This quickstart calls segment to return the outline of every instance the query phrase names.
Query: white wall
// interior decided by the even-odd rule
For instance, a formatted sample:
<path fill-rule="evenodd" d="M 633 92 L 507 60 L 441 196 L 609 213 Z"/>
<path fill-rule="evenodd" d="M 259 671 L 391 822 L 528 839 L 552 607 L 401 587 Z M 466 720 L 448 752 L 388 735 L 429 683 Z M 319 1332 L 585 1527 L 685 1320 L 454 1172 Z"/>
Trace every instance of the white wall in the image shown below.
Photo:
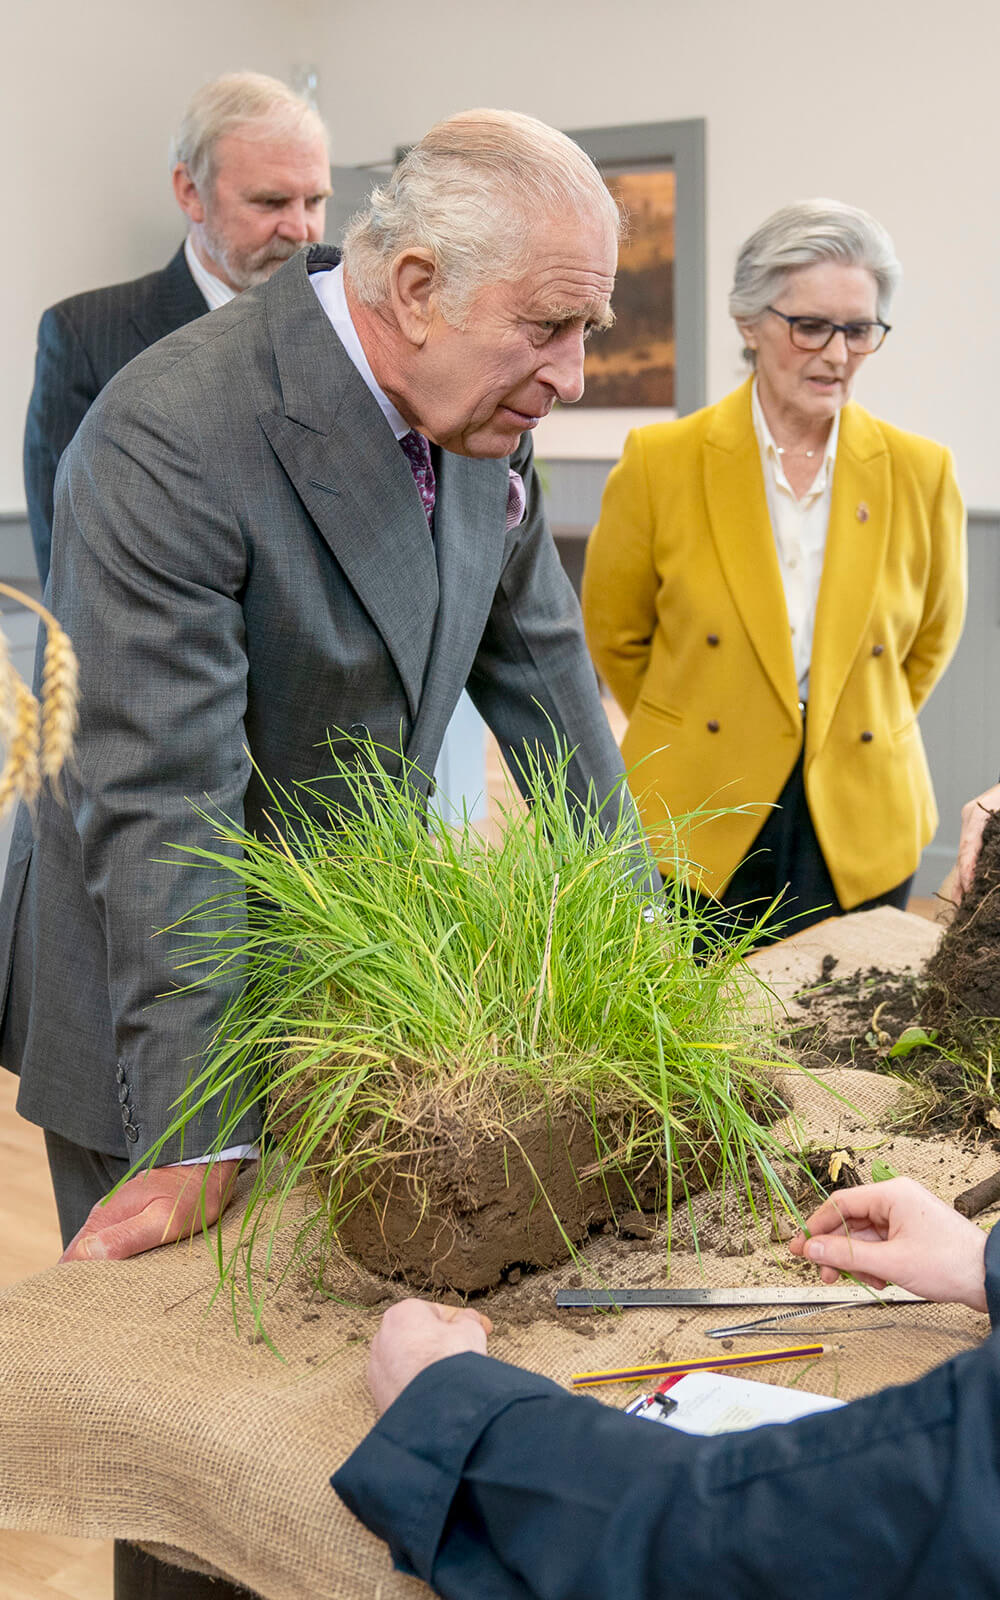
<path fill-rule="evenodd" d="M 247 67 L 286 78 L 313 50 L 314 0 L 172 0 L 169 5 L 146 0 L 3 0 L 3 66 L 0 70 L 0 149 L 5 150 L 5 236 L 0 257 L 0 304 L 3 308 L 3 376 L 0 385 L 0 512 L 24 509 L 20 452 L 24 415 L 32 381 L 36 327 L 44 307 L 73 292 L 135 276 L 164 264 L 184 235 L 166 171 L 169 138 L 190 95 L 201 82 L 221 72 Z"/>
<path fill-rule="evenodd" d="M 791 199 L 824 193 L 867 207 L 892 231 L 905 271 L 890 340 L 861 376 L 857 397 L 889 420 L 952 444 L 970 506 L 1000 508 L 1000 112 L 997 81 L 1000 58 L 1000 9 L 995 0 L 840 0 L 834 5 L 792 6 L 781 0 L 560 0 L 420 0 L 351 0 L 318 6 L 317 58 L 338 161 L 375 160 L 418 135 L 437 117 L 473 104 L 507 105 L 567 128 L 704 116 L 708 134 L 709 398 L 719 398 L 739 376 L 738 347 L 724 308 L 738 242 L 771 210 Z"/>
<path fill-rule="evenodd" d="M 709 388 L 713 400 L 732 386 L 739 373 L 736 342 L 724 310 L 737 243 L 769 210 L 791 198 L 824 192 L 871 208 L 893 232 L 906 273 L 890 340 L 863 374 L 857 397 L 893 421 L 951 443 L 970 505 L 1000 509 L 1000 227 L 997 222 L 1000 125 L 996 86 L 1000 22 L 997 0 L 839 0 L 839 4 L 796 8 L 778 0 L 425 0 L 178 0 L 5 0 L 0 134 L 7 156 L 7 247 L 0 261 L 5 363 L 0 395 L 0 511 L 21 509 L 20 442 L 39 312 L 63 294 L 151 269 L 164 261 L 181 235 L 164 171 L 169 132 L 193 87 L 214 73 L 244 65 L 286 76 L 298 62 L 316 62 L 336 162 L 374 161 L 421 134 L 436 117 L 474 103 L 511 105 L 566 128 L 704 116 L 708 122 Z"/>

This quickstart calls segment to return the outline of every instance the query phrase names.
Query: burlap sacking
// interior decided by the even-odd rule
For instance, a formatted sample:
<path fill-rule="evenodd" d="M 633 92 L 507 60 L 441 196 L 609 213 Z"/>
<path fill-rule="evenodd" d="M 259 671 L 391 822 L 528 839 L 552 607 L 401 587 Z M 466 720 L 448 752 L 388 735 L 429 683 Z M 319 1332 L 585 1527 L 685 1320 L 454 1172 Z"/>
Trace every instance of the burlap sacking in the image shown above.
<path fill-rule="evenodd" d="M 0 1434 L 0 1526 L 93 1537 L 123 1537 L 169 1548 L 175 1560 L 219 1569 L 270 1600 L 400 1600 L 427 1590 L 392 1571 L 386 1550 L 343 1510 L 327 1480 L 374 1420 L 365 1380 L 367 1345 L 383 1307 L 313 1301 L 302 1284 L 275 1287 L 265 1323 L 282 1359 L 255 1335 L 244 1303 L 237 1333 L 228 1300 L 209 1305 L 215 1280 L 210 1255 L 203 1242 L 165 1249 L 131 1261 L 54 1268 L 0 1295 L 0 1372 L 4 1416 Z M 707 1352 L 706 1327 L 740 1320 L 741 1312 L 688 1310 L 568 1314 L 553 1310 L 555 1289 L 581 1280 L 581 1266 L 574 1263 L 503 1287 L 485 1301 L 496 1324 L 493 1352 L 566 1383 L 572 1371 Z M 754 1377 L 849 1398 L 913 1377 L 984 1337 L 986 1319 L 959 1308 L 909 1306 L 881 1311 L 817 1312 L 742 1346 L 765 1347 L 820 1330 L 838 1348 L 803 1372 L 801 1365 L 762 1367 Z M 669 1260 L 662 1241 L 595 1240 L 585 1254 L 604 1284 L 688 1286 L 785 1283 L 816 1276 L 731 1205 L 720 1222 L 717 1199 L 703 1195 L 696 1203 L 706 1247 L 698 1261 L 680 1224 Z M 795 1072 L 783 1076 L 805 1136 L 826 1143 L 871 1144 L 900 1092 L 897 1084 L 865 1072 L 829 1073 L 838 1101 Z M 879 1143 L 879 1156 L 949 1198 L 994 1170 L 997 1155 L 948 1141 L 892 1137 Z M 344 1265 L 340 1289 L 371 1302 L 386 1287 Z M 620 1406 L 635 1391 L 620 1385 L 598 1393 Z"/>

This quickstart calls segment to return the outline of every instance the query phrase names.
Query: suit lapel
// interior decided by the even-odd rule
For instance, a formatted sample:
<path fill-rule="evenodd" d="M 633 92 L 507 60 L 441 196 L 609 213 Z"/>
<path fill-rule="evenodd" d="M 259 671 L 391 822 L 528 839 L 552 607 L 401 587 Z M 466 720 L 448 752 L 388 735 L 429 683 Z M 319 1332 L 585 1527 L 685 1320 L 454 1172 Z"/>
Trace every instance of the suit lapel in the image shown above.
<path fill-rule="evenodd" d="M 888 542 L 892 510 L 890 456 L 876 421 L 858 406 L 849 403 L 841 415 L 831 508 L 816 617 L 810 676 L 809 748 L 818 750 L 824 739 L 844 684 L 868 624 Z"/>
<path fill-rule="evenodd" d="M 718 404 L 704 444 L 704 484 L 710 527 L 729 590 L 763 669 L 796 726 L 799 722 L 797 682 L 783 587 L 766 499 L 760 455 L 752 420 L 749 383 Z"/>
<path fill-rule="evenodd" d="M 149 297 L 146 304 L 132 312 L 131 321 L 145 344 L 150 345 L 182 326 L 207 313 L 208 307 L 190 272 L 182 245 L 158 278 L 155 290 Z"/>
<path fill-rule="evenodd" d="M 354 368 L 309 285 L 304 258 L 295 257 L 265 285 L 265 305 L 281 391 L 282 409 L 260 414 L 260 424 L 304 506 L 383 639 L 399 672 L 413 717 L 419 709 L 438 609 L 439 591 L 434 546 L 410 468 L 373 396 Z"/>

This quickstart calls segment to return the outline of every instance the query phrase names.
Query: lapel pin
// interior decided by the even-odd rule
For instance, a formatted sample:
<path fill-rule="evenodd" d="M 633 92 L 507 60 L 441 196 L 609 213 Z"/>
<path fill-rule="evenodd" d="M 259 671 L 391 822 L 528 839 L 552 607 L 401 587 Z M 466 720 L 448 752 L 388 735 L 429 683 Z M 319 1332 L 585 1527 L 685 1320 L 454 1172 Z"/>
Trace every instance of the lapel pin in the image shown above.
<path fill-rule="evenodd" d="M 869 506 L 864 502 L 860 502 L 856 509 L 856 517 L 859 522 L 866 523 L 869 519 L 870 515 Z"/>

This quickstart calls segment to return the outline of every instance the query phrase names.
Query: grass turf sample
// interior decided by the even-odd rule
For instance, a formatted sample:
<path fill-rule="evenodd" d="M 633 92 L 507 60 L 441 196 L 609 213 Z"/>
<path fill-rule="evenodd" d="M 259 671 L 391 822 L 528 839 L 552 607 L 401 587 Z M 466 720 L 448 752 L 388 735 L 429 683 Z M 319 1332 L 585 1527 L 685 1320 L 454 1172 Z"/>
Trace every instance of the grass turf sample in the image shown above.
<path fill-rule="evenodd" d="M 291 1195 L 307 1184 L 314 1197 L 292 1255 L 321 1272 L 324 1255 L 339 1243 L 374 1267 L 418 1283 L 477 1289 L 496 1281 L 505 1265 L 563 1259 L 593 1225 L 628 1207 L 671 1208 L 706 1183 L 751 1208 L 762 1189 L 791 1205 L 775 1164 L 788 1154 L 771 1127 L 776 1105 L 765 1074 L 766 1037 L 744 1011 L 745 955 L 755 936 L 721 943 L 684 886 L 683 866 L 656 898 L 637 887 L 643 868 L 630 806 L 581 806 L 567 785 L 568 758 L 524 757 L 530 807 L 507 803 L 501 842 L 489 846 L 465 816 L 446 822 L 409 786 L 386 777 L 370 750 L 343 773 L 351 805 L 333 811 L 319 788 L 274 795 L 271 839 L 216 822 L 219 848 L 189 852 L 231 884 L 179 924 L 200 982 L 242 972 L 245 978 L 202 1072 L 192 1082 L 169 1136 L 211 1099 L 222 1097 L 216 1150 L 224 1150 L 248 1105 L 264 1119 L 262 1151 L 237 1250 L 220 1264 L 224 1277 L 254 1276 Z"/>

